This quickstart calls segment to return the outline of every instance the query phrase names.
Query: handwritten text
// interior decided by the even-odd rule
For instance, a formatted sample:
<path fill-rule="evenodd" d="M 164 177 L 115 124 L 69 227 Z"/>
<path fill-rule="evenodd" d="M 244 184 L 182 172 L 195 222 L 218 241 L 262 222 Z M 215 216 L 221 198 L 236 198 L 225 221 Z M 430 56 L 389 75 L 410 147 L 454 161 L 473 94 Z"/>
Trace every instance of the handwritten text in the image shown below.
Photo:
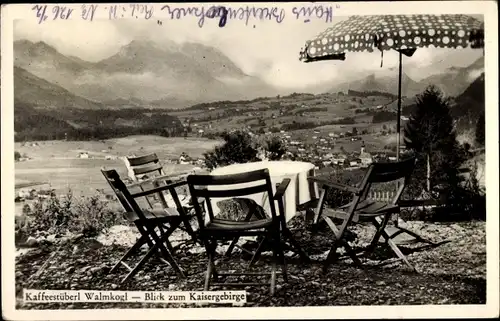
<path fill-rule="evenodd" d="M 123 3 L 121 4 L 84 4 L 79 7 L 60 5 L 34 5 L 32 9 L 39 25 L 48 20 L 69 20 L 75 18 L 90 22 L 99 19 L 106 19 L 110 20 L 127 19 L 149 20 L 153 18 L 157 19 L 159 25 L 163 25 L 163 21 L 173 21 L 191 18 L 195 18 L 199 28 L 203 28 L 208 20 L 218 20 L 218 27 L 224 27 L 231 21 L 240 21 L 247 25 L 254 25 L 258 22 L 268 21 L 281 24 L 287 16 L 295 20 L 300 20 L 307 23 L 314 19 L 323 21 L 331 24 L 334 12 L 332 5 L 314 4 L 292 7 L 289 12 L 278 6 L 269 7 L 265 6 L 203 6 L 163 5 L 159 7 L 153 4 L 131 3 Z M 340 8 L 337 4 L 334 8 Z"/>

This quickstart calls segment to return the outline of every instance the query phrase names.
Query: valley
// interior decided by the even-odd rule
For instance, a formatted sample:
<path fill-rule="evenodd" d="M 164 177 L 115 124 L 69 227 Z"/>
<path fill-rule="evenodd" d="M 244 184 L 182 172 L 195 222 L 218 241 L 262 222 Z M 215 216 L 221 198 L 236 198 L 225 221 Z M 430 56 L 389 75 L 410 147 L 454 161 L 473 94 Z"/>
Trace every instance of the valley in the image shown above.
<path fill-rule="evenodd" d="M 358 74 L 343 78 L 341 83 L 317 86 L 326 90 L 313 93 L 290 89 L 285 94 L 259 78 L 246 74 L 218 49 L 195 43 L 157 45 L 149 41 L 133 41 L 121 48 L 116 54 L 97 62 L 89 62 L 73 56 L 64 55 L 46 43 L 19 40 L 14 43 L 15 64 L 14 69 L 14 122 L 16 149 L 27 161 L 16 163 L 16 185 L 21 186 L 35 182 L 48 182 L 59 191 L 71 186 L 85 190 L 84 194 L 103 186 L 98 168 L 104 166 L 122 168 L 121 156 L 154 152 L 175 172 L 181 166 L 193 168 L 202 163 L 202 154 L 220 143 L 220 134 L 225 131 L 242 130 L 261 140 L 276 135 L 286 142 L 288 150 L 300 159 L 313 162 L 320 167 L 341 155 L 354 160 L 362 147 L 375 156 L 392 157 L 396 144 L 397 77 L 393 69 L 362 76 Z M 408 119 L 416 103 L 416 96 L 430 84 L 437 85 L 451 100 L 451 110 L 459 134 L 473 129 L 484 108 L 484 61 L 482 57 L 465 67 L 453 67 L 415 82 L 406 73 L 403 77 L 402 127 Z M 181 153 L 187 155 L 192 161 L 179 165 Z"/>

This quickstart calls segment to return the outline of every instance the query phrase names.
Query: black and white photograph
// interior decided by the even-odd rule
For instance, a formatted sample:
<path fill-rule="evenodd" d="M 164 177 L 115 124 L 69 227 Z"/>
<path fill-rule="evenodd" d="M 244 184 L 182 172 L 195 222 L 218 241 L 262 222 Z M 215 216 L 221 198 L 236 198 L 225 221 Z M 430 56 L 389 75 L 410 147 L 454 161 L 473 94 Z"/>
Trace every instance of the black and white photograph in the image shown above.
<path fill-rule="evenodd" d="M 497 3 L 492 1 L 394 2 L 365 2 L 207 3 L 11 4 L 2 6 L 2 79 L 2 298 L 5 318 L 18 320 L 123 319 L 287 318 L 376 317 L 498 317 L 498 58 Z"/>

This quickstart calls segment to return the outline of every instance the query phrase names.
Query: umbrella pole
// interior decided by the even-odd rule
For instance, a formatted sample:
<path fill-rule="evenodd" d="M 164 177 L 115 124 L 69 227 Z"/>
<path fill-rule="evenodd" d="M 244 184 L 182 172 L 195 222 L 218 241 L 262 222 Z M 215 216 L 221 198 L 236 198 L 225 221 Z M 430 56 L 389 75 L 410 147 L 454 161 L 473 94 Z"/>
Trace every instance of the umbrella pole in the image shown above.
<path fill-rule="evenodd" d="M 401 126 L 400 122 L 401 114 L 401 96 L 402 76 L 402 54 L 403 53 L 399 52 L 399 71 L 398 90 L 398 94 L 397 115 L 397 144 L 396 157 L 397 161 L 399 161 L 400 155 L 400 135 L 401 130 L 400 126 Z"/>

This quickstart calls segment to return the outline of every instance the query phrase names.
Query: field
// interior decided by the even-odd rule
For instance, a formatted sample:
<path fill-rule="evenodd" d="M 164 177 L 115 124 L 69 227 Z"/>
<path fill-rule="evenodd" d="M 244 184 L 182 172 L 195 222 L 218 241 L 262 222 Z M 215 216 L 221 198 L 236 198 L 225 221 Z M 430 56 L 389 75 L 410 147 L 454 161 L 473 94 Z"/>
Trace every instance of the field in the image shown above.
<path fill-rule="evenodd" d="M 335 93 L 330 93 L 321 95 L 297 94 L 283 97 L 267 98 L 257 101 L 225 102 L 213 103 L 208 106 L 200 106 L 185 110 L 175 111 L 170 114 L 176 116 L 183 122 L 188 121 L 195 132 L 201 129 L 206 133 L 234 129 L 239 129 L 249 126 L 255 130 L 276 128 L 280 129 L 284 125 L 289 125 L 293 123 L 312 122 L 317 124 L 337 121 L 342 118 L 350 117 L 355 118 L 355 127 L 369 130 L 369 132 L 379 131 L 383 124 L 372 124 L 373 116 L 367 113 L 374 110 L 396 111 L 391 104 L 394 99 L 389 97 L 381 96 L 372 96 L 364 97 L 344 95 L 339 95 Z M 387 125 L 394 128 L 395 120 Z"/>
<path fill-rule="evenodd" d="M 121 157 L 133 154 L 144 154 L 155 152 L 162 160 L 178 158 L 181 153 L 185 152 L 192 157 L 199 157 L 206 151 L 211 150 L 218 142 L 213 140 L 192 138 L 168 138 L 153 136 L 129 136 L 129 137 L 100 141 L 47 141 L 37 142 L 38 146 L 27 144 L 15 143 L 15 150 L 27 155 L 31 160 L 15 163 L 15 186 L 28 188 L 29 184 L 47 183 L 43 186 L 55 189 L 57 193 L 64 193 L 70 189 L 77 195 L 94 195 L 97 189 L 110 189 L 100 172 L 101 167 L 117 169 L 120 175 L 126 176 L 126 169 Z M 174 173 L 180 171 L 190 170 L 194 165 L 172 164 L 164 163 L 164 169 L 166 173 Z M 87 159 L 78 158 L 79 152 L 87 152 L 91 158 Z M 108 155 L 118 157 L 115 159 L 104 159 Z M 17 211 L 22 204 L 17 203 Z"/>
<path fill-rule="evenodd" d="M 133 154 L 137 154 L 156 153 L 161 159 L 174 158 L 178 158 L 181 152 L 185 152 L 190 156 L 195 158 L 201 156 L 204 152 L 213 148 L 218 142 L 214 140 L 199 138 L 181 138 L 177 137 L 169 138 L 157 136 L 131 136 L 113 139 L 97 141 L 41 141 L 36 143 L 40 146 L 31 146 L 31 142 L 27 144 L 15 143 L 15 150 L 34 159 L 71 158 L 77 158 L 80 152 L 88 152 L 89 156 L 99 157 L 103 158 L 107 155 L 120 157 Z"/>

